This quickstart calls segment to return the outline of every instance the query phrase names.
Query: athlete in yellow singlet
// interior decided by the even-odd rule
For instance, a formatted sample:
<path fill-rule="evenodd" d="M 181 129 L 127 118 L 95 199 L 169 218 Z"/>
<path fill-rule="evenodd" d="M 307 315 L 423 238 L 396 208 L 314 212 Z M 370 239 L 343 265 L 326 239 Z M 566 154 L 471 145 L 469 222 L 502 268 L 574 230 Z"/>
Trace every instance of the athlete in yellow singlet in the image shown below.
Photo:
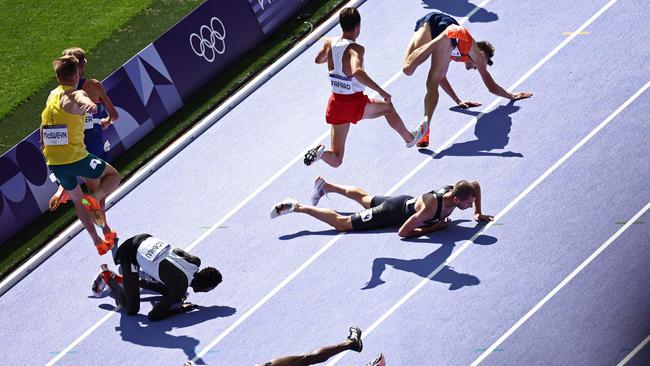
<path fill-rule="evenodd" d="M 99 254 L 103 255 L 113 247 L 117 234 L 112 231 L 104 232 L 104 238 L 99 236 L 93 225 L 93 221 L 103 228 L 107 228 L 105 215 L 100 202 L 119 185 L 121 179 L 118 172 L 104 161 L 89 153 L 84 144 L 85 114 L 96 112 L 96 106 L 83 90 L 75 90 L 79 77 L 78 60 L 72 56 L 64 56 L 56 59 L 53 63 L 57 79 L 60 85 L 50 93 L 41 116 L 42 120 L 40 131 L 41 138 L 40 142 L 48 166 L 72 199 L 77 215 L 92 238 Z M 78 183 L 77 177 L 99 179 L 99 185 L 92 195 L 84 195 Z"/>

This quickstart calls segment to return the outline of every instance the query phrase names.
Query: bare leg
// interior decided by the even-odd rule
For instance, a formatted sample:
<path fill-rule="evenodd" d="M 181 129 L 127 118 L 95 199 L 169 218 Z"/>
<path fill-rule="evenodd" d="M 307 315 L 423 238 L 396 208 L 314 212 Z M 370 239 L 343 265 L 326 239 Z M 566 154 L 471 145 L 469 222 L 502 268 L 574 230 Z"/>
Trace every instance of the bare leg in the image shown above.
<path fill-rule="evenodd" d="M 427 59 L 427 58 L 431 53 L 433 49 L 433 41 L 431 37 L 431 29 L 429 24 L 427 22 L 414 33 L 408 45 L 403 65 L 403 72 L 407 75 L 412 75 L 418 66 Z"/>
<path fill-rule="evenodd" d="M 67 191 L 70 196 L 75 208 L 76 213 L 78 217 L 90 235 L 95 245 L 102 244 L 103 240 L 97 233 L 94 226 L 92 219 L 87 211 L 83 207 L 82 203 L 81 203 L 83 195 L 81 188 L 77 185 L 74 189 Z"/>
<path fill-rule="evenodd" d="M 345 144 L 350 127 L 350 123 L 345 123 L 347 124 L 331 125 L 331 147 L 323 153 L 322 160 L 332 167 L 339 167 L 342 163 L 345 150 Z"/>
<path fill-rule="evenodd" d="M 271 366 L 307 366 L 325 362 L 330 358 L 344 351 L 352 349 L 353 343 L 351 340 L 347 340 L 347 341 L 337 345 L 327 346 L 313 351 L 308 354 L 297 356 L 289 356 L 271 360 Z"/>
<path fill-rule="evenodd" d="M 89 193 L 91 193 L 91 194 L 96 191 L 100 183 L 100 179 L 90 179 L 86 178 L 86 185 L 88 189 Z M 105 226 L 102 228 L 103 234 L 110 233 L 112 230 L 109 225 L 106 218 L 105 221 Z M 104 211 L 104 216 L 106 217 L 105 213 L 105 197 L 100 200 L 99 201 L 102 211 L 103 213 Z"/>
<path fill-rule="evenodd" d="M 371 201 L 373 197 L 367 192 L 360 187 L 341 185 L 336 184 L 332 183 L 326 181 L 323 186 L 323 190 L 327 193 L 335 193 L 340 194 L 344 196 L 357 202 L 366 209 L 371 207 Z"/>
<path fill-rule="evenodd" d="M 348 231 L 352 230 L 351 218 L 349 216 L 345 216 L 341 215 L 337 212 L 331 209 L 315 207 L 298 203 L 295 208 L 293 212 L 299 212 L 307 214 L 319 220 L 328 224 L 338 231 Z"/>
<path fill-rule="evenodd" d="M 391 128 L 393 128 L 407 143 L 412 141 L 414 135 L 405 126 L 401 118 L 395 109 L 392 103 L 383 101 L 376 101 L 372 103 L 368 103 L 365 107 L 362 119 L 371 119 L 384 116 Z"/>
<path fill-rule="evenodd" d="M 95 190 L 93 191 L 92 196 L 99 201 L 104 200 L 110 193 L 114 191 L 121 181 L 121 177 L 115 168 L 108 164 L 99 178 L 99 183 Z"/>

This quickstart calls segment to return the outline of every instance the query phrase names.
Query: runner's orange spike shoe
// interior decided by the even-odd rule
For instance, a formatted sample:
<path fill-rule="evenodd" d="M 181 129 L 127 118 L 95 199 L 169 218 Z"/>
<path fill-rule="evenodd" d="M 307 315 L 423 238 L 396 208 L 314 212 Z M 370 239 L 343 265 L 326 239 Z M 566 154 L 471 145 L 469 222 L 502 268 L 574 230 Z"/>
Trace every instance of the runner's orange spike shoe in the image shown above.
<path fill-rule="evenodd" d="M 104 213 L 98 201 L 93 197 L 89 195 L 84 195 L 82 199 L 82 204 L 85 209 L 91 213 L 91 217 L 94 223 L 99 227 L 103 228 L 106 224 L 106 218 Z"/>
<path fill-rule="evenodd" d="M 95 246 L 98 253 L 100 256 L 105 254 L 113 248 L 114 244 L 114 243 L 103 240 L 101 244 Z"/>
<path fill-rule="evenodd" d="M 429 133 L 427 130 L 427 132 L 420 140 L 417 144 L 417 147 L 421 148 L 426 147 L 429 145 Z"/>
<path fill-rule="evenodd" d="M 104 235 L 105 241 L 112 243 L 112 245 L 114 245 L 116 244 L 117 234 L 115 231 L 110 231 L 112 232 L 106 233 Z"/>
<path fill-rule="evenodd" d="M 60 205 L 65 203 L 69 201 L 70 197 L 68 193 L 63 189 L 59 189 L 51 198 L 49 202 L 49 205 L 48 210 L 51 211 L 55 211 L 59 206 Z"/>

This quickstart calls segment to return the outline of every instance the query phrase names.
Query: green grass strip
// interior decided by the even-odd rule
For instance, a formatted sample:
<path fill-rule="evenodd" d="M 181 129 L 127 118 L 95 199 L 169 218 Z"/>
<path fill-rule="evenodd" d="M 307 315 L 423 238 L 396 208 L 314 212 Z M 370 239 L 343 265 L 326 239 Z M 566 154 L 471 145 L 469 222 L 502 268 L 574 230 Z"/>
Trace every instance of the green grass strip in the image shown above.
<path fill-rule="evenodd" d="M 36 129 L 40 123 L 40 114 L 49 91 L 57 86 L 51 63 L 65 48 L 76 46 L 85 49 L 89 61 L 85 72 L 87 77 L 102 80 L 203 2 L 202 0 L 160 0 L 64 1 L 0 0 L 0 70 L 0 154 L 4 153 Z"/>
<path fill-rule="evenodd" d="M 343 4 L 346 0 L 311 0 L 304 8 L 306 17 L 289 21 L 261 45 L 244 57 L 210 84 L 170 118 L 112 163 L 126 179 L 147 161 L 167 146 L 181 134 L 189 129 L 221 102 L 263 69 L 281 56 L 301 38 L 307 35 L 312 28 L 309 23 L 315 26 L 323 21 Z M 76 219 L 72 205 L 66 204 L 53 213 L 41 215 L 35 222 L 19 232 L 0 246 L 0 279 L 4 277 L 42 247 L 57 234 Z M 120 47 L 142 36 L 137 32 L 151 26 L 151 17 L 141 14 L 130 21 L 128 27 L 130 31 L 121 30 L 112 38 L 101 43 L 90 57 L 89 68 L 95 57 L 102 60 Z M 156 38 L 158 34 L 150 38 L 131 54 L 134 54 Z M 170 6 L 179 2 L 154 1 L 154 4 Z M 39 114 L 44 99 L 49 89 L 39 99 Z M 36 122 L 28 132 L 32 131 L 38 126 Z M 129 56 L 112 69 L 120 66 Z M 157 10 L 164 14 L 165 8 Z M 96 75 L 89 70 L 87 75 Z M 92 245 L 89 237 L 87 245 Z M 0 132 L 3 127 L 0 121 Z"/>

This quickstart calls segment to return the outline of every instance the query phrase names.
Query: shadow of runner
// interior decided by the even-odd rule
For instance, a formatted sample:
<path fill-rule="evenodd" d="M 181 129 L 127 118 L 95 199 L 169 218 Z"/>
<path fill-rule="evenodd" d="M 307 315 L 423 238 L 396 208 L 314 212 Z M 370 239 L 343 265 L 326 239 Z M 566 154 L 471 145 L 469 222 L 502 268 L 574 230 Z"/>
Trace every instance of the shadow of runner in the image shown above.
<path fill-rule="evenodd" d="M 435 156 L 434 159 L 439 159 L 445 156 L 484 156 L 507 157 L 524 157 L 521 153 L 509 151 L 499 152 L 492 152 L 492 150 L 499 149 L 503 149 L 509 144 L 509 133 L 511 132 L 512 122 L 510 115 L 518 111 L 520 108 L 511 102 L 504 106 L 500 106 L 481 117 L 476 123 L 474 133 L 476 140 L 467 141 L 455 143 Z M 477 116 L 480 112 L 463 109 L 458 107 L 455 107 L 450 110 L 470 115 Z M 431 150 L 421 150 L 422 153 L 433 154 Z"/>
<path fill-rule="evenodd" d="M 231 316 L 236 313 L 236 309 L 228 306 L 222 306 L 215 305 L 211 306 L 199 306 L 197 310 L 155 322 L 150 321 L 146 315 L 140 314 L 132 316 L 121 314 L 119 327 L 114 329 L 121 332 L 121 336 L 123 341 L 146 347 L 177 349 L 182 349 L 188 359 L 193 359 L 196 355 L 196 348 L 199 344 L 199 340 L 185 335 L 175 336 L 168 333 L 171 329 L 190 327 L 211 319 Z M 203 360 L 199 359 L 195 364 L 206 364 Z M 104 304 L 101 307 L 105 309 L 112 307 Z"/>
<path fill-rule="evenodd" d="M 444 13 L 460 18 L 465 16 L 471 12 L 477 5 L 474 4 L 466 0 L 421 0 L 425 9 L 437 10 Z M 489 11 L 484 8 L 480 8 L 477 12 L 468 19 L 469 22 L 477 22 L 486 23 L 495 21 L 499 19 L 498 14 Z"/>
<path fill-rule="evenodd" d="M 403 241 L 440 243 L 443 245 L 425 257 L 420 259 L 378 258 L 373 259 L 372 273 L 371 278 L 362 289 L 371 289 L 385 283 L 380 277 L 388 266 L 398 270 L 410 272 L 426 279 L 432 272 L 446 261 L 453 252 L 456 242 L 467 240 L 480 230 L 481 226 L 469 227 L 458 226 L 458 223 L 470 221 L 468 220 L 454 221 L 446 230 L 436 233 L 431 233 L 426 236 L 414 239 L 407 239 Z M 449 290 L 456 290 L 466 286 L 478 285 L 481 281 L 475 276 L 458 272 L 449 266 L 445 266 L 430 280 L 438 282 L 449 284 Z M 484 245 L 490 245 L 496 243 L 497 239 L 487 235 L 481 235 L 475 240 L 475 244 Z"/>

